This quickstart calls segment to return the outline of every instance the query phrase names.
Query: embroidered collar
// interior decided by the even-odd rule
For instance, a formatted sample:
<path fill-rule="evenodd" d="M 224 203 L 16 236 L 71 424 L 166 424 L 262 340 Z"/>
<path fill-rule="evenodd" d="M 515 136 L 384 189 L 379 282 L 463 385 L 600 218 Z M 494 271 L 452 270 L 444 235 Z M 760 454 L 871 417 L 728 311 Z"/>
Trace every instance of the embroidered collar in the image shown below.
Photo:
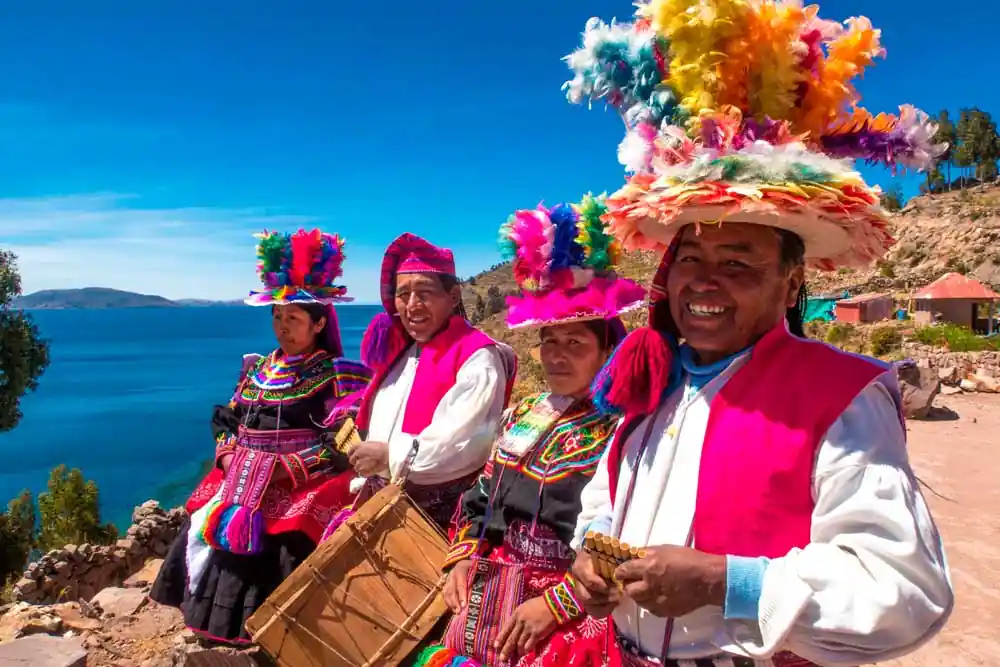
<path fill-rule="evenodd" d="M 577 403 L 576 399 L 568 396 L 546 393 L 537 400 L 527 413 L 523 415 L 502 434 L 499 446 L 501 450 L 516 457 L 522 456 L 532 449 L 538 442 L 551 428 L 571 407 Z"/>
<path fill-rule="evenodd" d="M 276 390 L 285 389 L 295 386 L 300 380 L 304 371 L 313 366 L 315 362 L 329 355 L 322 348 L 307 355 L 286 355 L 278 348 L 258 365 L 251 376 L 252 383 L 263 390 Z"/>

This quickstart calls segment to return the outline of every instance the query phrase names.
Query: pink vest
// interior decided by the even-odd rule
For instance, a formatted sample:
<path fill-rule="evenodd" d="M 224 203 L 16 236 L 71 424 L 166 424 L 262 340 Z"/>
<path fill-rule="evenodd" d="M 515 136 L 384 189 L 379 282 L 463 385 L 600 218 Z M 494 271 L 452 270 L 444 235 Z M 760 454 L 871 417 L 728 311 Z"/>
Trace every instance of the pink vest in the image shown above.
<path fill-rule="evenodd" d="M 430 424 L 437 406 L 448 391 L 454 386 L 459 369 L 475 352 L 498 343 L 484 333 L 474 328 L 462 317 L 454 315 L 444 330 L 423 346 L 418 363 L 415 379 L 407 401 L 403 417 L 402 429 L 405 433 L 418 434 Z M 359 409 L 357 423 L 361 432 L 367 432 L 375 396 L 388 374 L 410 347 L 403 345 L 389 361 L 378 369 L 374 378 L 365 390 Z M 510 372 L 505 389 L 505 406 L 510 397 L 514 382 L 515 374 Z"/>
<path fill-rule="evenodd" d="M 782 324 L 764 336 L 752 350 L 750 358 L 724 385 L 713 400 L 701 456 L 693 533 L 695 547 L 702 551 L 717 554 L 774 558 L 784 556 L 794 547 L 804 548 L 810 541 L 813 508 L 813 474 L 818 448 L 827 430 L 866 386 L 889 369 L 876 360 L 849 354 L 825 344 L 793 337 Z M 642 415 L 629 415 L 619 429 L 609 455 L 610 498 L 615 499 L 623 444 L 642 419 Z"/>

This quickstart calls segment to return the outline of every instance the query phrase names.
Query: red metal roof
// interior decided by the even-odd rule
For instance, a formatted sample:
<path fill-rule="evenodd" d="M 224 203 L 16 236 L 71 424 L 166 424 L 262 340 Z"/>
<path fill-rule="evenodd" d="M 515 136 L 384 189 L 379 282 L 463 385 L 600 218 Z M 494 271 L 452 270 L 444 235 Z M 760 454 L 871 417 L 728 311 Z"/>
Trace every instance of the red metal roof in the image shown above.
<path fill-rule="evenodd" d="M 954 272 L 943 275 L 914 294 L 914 299 L 967 299 L 990 300 L 1000 299 L 1000 295 L 982 283 L 966 276 Z"/>
<path fill-rule="evenodd" d="M 880 300 L 884 298 L 890 298 L 890 295 L 883 293 L 868 293 L 854 296 L 836 301 L 838 305 L 845 304 L 849 305 L 852 304 L 858 304 Z"/>

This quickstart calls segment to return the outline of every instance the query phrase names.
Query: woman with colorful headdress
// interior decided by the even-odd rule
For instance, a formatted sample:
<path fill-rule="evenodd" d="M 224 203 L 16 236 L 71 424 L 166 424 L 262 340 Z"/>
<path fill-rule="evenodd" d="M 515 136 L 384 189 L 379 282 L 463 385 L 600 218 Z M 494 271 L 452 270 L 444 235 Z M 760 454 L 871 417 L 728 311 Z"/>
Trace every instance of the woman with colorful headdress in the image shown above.
<path fill-rule="evenodd" d="M 192 515 L 171 548 L 150 596 L 158 602 L 182 608 L 189 628 L 207 639 L 233 643 L 250 641 L 243 624 L 285 577 L 314 550 L 328 521 L 351 500 L 349 464 L 346 455 L 338 451 L 332 435 L 348 412 L 339 408 L 347 397 L 358 394 L 370 381 L 371 373 L 365 365 L 345 358 L 334 304 L 350 301 L 345 288 L 335 283 L 342 274 L 345 246 L 339 235 L 301 230 L 293 234 L 266 232 L 258 236 L 258 270 L 264 289 L 251 292 L 246 304 L 269 308 L 278 348 L 266 356 L 246 355 L 240 381 L 228 405 L 216 406 L 211 427 L 216 438 L 215 467 L 190 498 L 186 509 Z"/>
<path fill-rule="evenodd" d="M 479 664 L 499 667 L 518 663 L 522 655 L 582 615 L 568 573 L 574 557 L 570 544 L 580 508 L 580 491 L 594 473 L 613 432 L 616 417 L 602 415 L 590 399 L 590 384 L 626 331 L 619 315 L 645 304 L 645 289 L 615 274 L 614 267 L 620 249 L 600 221 L 604 200 L 588 196 L 581 203 L 517 211 L 501 229 L 500 240 L 505 258 L 513 261 L 513 273 L 522 293 L 508 299 L 507 323 L 511 328 L 532 327 L 539 331 L 538 355 L 550 390 L 524 398 L 506 417 L 491 458 L 479 481 L 464 495 L 452 549 L 444 566 L 449 572 L 444 599 L 455 614 L 445 634 L 444 645 L 425 649 L 416 664 L 440 665 Z"/>
<path fill-rule="evenodd" d="M 593 18 L 587 25 L 583 48 L 568 58 L 577 76 L 568 84 L 571 100 L 604 99 L 620 110 L 628 128 L 618 155 L 632 175 L 624 187 L 609 197 L 605 221 L 624 246 L 664 252 L 653 286 L 648 326 L 634 332 L 621 344 L 596 389 L 597 401 L 624 416 L 598 472 L 585 489 L 573 545 L 583 548 L 573 567 L 577 599 L 590 614 L 588 632 L 558 634 L 539 652 L 536 664 L 586 666 L 706 665 L 749 666 L 860 665 L 894 659 L 915 650 L 940 631 L 955 600 L 940 538 L 908 462 L 895 370 L 880 362 L 806 339 L 802 329 L 805 270 L 869 266 L 892 242 L 878 195 L 855 170 L 850 159 L 925 169 L 943 149 L 931 141 L 936 129 L 923 113 L 905 106 L 897 117 L 861 109 L 851 81 L 884 52 L 867 18 L 853 18 L 843 25 L 819 19 L 816 8 L 771 0 L 652 0 L 639 4 L 635 23 L 607 25 Z M 599 573 L 585 545 L 603 543 L 606 535 L 627 545 L 615 570 Z"/>

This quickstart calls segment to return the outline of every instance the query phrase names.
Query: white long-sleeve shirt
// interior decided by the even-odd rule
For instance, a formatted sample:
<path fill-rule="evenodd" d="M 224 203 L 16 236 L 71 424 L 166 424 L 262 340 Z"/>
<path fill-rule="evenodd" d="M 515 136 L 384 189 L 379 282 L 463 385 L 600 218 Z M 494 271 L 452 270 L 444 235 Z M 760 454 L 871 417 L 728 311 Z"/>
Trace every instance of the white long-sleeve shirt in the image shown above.
<path fill-rule="evenodd" d="M 393 367 L 377 391 L 372 407 L 368 437 L 370 441 L 386 442 L 389 446 L 389 470 L 384 474 L 394 477 L 398 475 L 411 450 L 414 437 L 419 441 L 419 450 L 407 478 L 417 485 L 429 485 L 448 482 L 476 472 L 486 463 L 500 424 L 504 407 L 504 396 L 512 351 L 496 346 L 485 347 L 472 354 L 458 370 L 454 386 L 446 392 L 435 410 L 429 425 L 417 434 L 404 433 L 402 429 L 403 417 L 416 375 L 418 360 L 417 346 L 413 345 Z"/>
<path fill-rule="evenodd" d="M 763 570 L 757 619 L 727 620 L 721 607 L 706 607 L 674 621 L 668 656 L 675 659 L 693 659 L 728 653 L 755 658 L 764 666 L 771 655 L 787 650 L 819 665 L 854 666 L 892 659 L 913 651 L 933 637 L 948 619 L 955 599 L 940 538 L 907 459 L 904 429 L 888 388 L 896 379 L 890 370 L 863 390 L 829 429 L 819 448 L 813 475 L 814 507 L 810 545 L 768 562 Z M 625 508 L 625 495 L 633 472 L 628 459 L 638 451 L 647 423 L 639 423 L 626 442 L 613 511 L 610 501 L 606 459 L 582 495 L 583 508 L 577 527 L 576 546 L 588 528 L 609 532 L 632 545 L 683 545 L 688 537 L 694 515 L 700 457 L 712 398 L 748 357 L 745 353 L 697 393 L 678 389 L 662 405 L 645 453 L 639 462 L 634 497 L 644 499 Z M 667 623 L 626 599 L 613 614 L 620 631 L 649 655 L 659 656 Z M 822 392 L 822 379 L 817 379 L 817 392 Z"/>

